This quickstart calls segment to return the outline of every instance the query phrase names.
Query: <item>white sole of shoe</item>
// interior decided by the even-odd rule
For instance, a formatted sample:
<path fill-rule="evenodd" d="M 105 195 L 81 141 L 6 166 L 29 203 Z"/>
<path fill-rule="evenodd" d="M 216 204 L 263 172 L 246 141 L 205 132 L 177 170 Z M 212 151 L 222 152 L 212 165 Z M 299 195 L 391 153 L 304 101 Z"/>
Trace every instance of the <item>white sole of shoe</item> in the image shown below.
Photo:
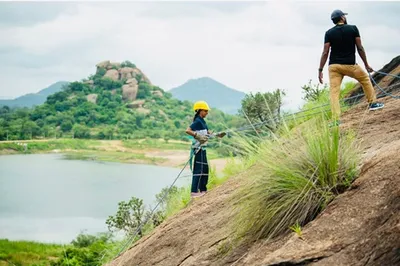
<path fill-rule="evenodd" d="M 369 108 L 370 111 L 378 110 L 384 108 L 384 106 L 380 107 L 372 108 Z"/>

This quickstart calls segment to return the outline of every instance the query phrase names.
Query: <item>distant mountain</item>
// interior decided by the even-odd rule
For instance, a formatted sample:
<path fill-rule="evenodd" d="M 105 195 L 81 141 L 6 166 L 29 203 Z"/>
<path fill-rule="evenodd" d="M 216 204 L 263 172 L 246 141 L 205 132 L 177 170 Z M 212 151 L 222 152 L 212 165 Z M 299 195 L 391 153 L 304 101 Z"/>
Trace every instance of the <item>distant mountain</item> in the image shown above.
<path fill-rule="evenodd" d="M 247 95 L 244 93 L 228 87 L 221 83 L 211 78 L 207 77 L 203 77 L 196 79 L 191 79 L 182 85 L 172 89 L 168 91 L 176 98 L 180 100 L 188 100 L 194 102 L 198 100 L 203 100 L 207 102 L 211 108 L 216 108 L 230 114 L 237 114 L 237 112 L 241 107 L 241 100 Z"/>
<path fill-rule="evenodd" d="M 6 105 L 10 107 L 31 107 L 39 105 L 44 103 L 49 95 L 53 94 L 60 91 L 65 84 L 66 86 L 69 82 L 64 81 L 60 81 L 53 84 L 46 88 L 41 90 L 37 93 L 32 93 L 21 96 L 14 99 L 0 100 L 0 106 L 2 106 Z"/>

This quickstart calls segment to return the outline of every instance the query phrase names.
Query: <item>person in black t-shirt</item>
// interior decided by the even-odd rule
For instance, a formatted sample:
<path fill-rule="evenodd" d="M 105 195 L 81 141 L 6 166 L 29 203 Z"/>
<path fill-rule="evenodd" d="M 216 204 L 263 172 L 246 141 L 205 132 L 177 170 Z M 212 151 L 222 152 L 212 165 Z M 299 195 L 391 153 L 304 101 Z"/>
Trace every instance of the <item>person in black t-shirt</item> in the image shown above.
<path fill-rule="evenodd" d="M 205 147 L 209 137 L 210 132 L 206 123 L 204 119 L 207 116 L 210 109 L 208 105 L 205 101 L 199 101 L 195 103 L 193 108 L 195 112 L 195 115 L 192 124 L 186 129 L 185 133 L 194 137 L 196 141 L 193 148 L 192 147 L 192 152 L 195 153 L 194 160 L 193 175 L 192 179 L 191 192 L 191 197 L 196 197 L 203 196 L 207 191 L 207 185 L 208 181 L 209 169 Z M 218 137 L 222 137 L 227 135 L 223 132 L 216 135 Z"/>
<path fill-rule="evenodd" d="M 338 123 L 340 114 L 340 110 L 339 97 L 341 84 L 344 76 L 348 76 L 356 79 L 362 86 L 368 101 L 370 110 L 376 110 L 384 107 L 383 103 L 376 102 L 376 95 L 368 75 L 356 62 L 356 55 L 355 57 L 356 47 L 360 56 L 364 63 L 365 67 L 368 72 L 373 72 L 372 68 L 368 63 L 365 51 L 362 45 L 359 30 L 355 25 L 348 25 L 346 17 L 347 13 L 344 13 L 340 10 L 336 10 L 331 13 L 331 18 L 335 26 L 327 31 L 325 34 L 324 47 L 320 62 L 319 73 L 319 82 L 323 84 L 323 68 L 328 58 L 329 52 L 330 50 L 329 63 L 330 95 L 331 101 L 332 119 Z"/>

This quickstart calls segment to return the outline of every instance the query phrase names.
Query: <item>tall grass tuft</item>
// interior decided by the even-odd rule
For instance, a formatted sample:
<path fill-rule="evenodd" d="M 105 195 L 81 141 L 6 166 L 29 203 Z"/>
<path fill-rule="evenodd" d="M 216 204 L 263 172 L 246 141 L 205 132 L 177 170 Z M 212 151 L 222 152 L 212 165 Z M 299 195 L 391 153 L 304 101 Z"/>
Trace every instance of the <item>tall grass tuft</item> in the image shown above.
<path fill-rule="evenodd" d="M 340 135 L 339 127 L 329 128 L 328 123 L 322 115 L 321 117 L 313 119 L 296 128 L 295 132 L 287 130 L 282 136 L 262 141 L 255 145 L 248 143 L 243 147 L 250 153 L 256 154 L 258 158 L 254 173 L 250 176 L 244 186 L 234 195 L 239 207 L 238 216 L 233 226 L 238 238 L 247 237 L 251 240 L 262 238 L 271 238 L 288 231 L 293 224 L 303 225 L 315 218 L 318 213 L 338 194 L 351 184 L 357 174 L 357 168 L 360 158 L 359 144 L 354 135 L 350 133 Z"/>

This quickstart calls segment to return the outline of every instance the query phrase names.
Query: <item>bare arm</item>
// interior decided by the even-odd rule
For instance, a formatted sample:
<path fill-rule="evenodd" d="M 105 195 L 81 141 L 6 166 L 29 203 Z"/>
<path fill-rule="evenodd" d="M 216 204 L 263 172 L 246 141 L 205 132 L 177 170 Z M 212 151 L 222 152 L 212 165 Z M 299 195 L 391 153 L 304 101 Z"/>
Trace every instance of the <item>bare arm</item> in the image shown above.
<path fill-rule="evenodd" d="M 328 58 L 330 47 L 330 43 L 325 43 L 323 49 L 323 51 L 321 56 L 319 69 L 323 69 L 325 65 Z"/>
<path fill-rule="evenodd" d="M 330 43 L 328 42 L 324 44 L 323 50 L 320 61 L 319 72 L 319 81 L 322 85 L 323 81 L 323 75 L 322 71 L 325 65 L 329 55 L 330 47 Z"/>
<path fill-rule="evenodd" d="M 195 137 L 197 133 L 193 131 L 190 127 L 188 127 L 185 132 L 185 133 L 194 137 Z"/>
<path fill-rule="evenodd" d="M 366 68 L 368 72 L 372 72 L 373 70 L 369 65 L 367 59 L 367 58 L 365 50 L 362 45 L 361 39 L 360 37 L 356 37 L 356 40 L 355 38 L 358 53 L 363 61 Z"/>

